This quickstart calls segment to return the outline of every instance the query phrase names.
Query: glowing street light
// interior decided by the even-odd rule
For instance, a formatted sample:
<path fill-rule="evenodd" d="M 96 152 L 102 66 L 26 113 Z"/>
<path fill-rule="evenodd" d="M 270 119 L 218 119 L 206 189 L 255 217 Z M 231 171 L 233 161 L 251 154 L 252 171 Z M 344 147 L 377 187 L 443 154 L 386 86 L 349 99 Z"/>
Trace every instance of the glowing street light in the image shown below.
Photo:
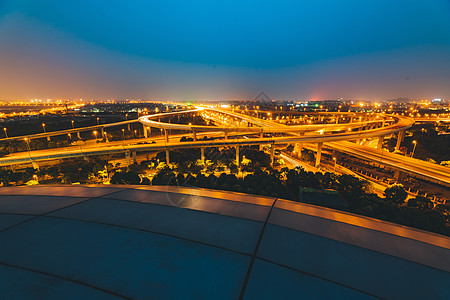
<path fill-rule="evenodd" d="M 93 133 L 95 137 L 96 141 L 97 139 L 97 131 L 93 131 Z"/>
<path fill-rule="evenodd" d="M 99 117 L 97 117 L 97 123 L 99 126 Z"/>
<path fill-rule="evenodd" d="M 417 142 L 415 139 L 413 142 L 414 145 L 413 150 L 411 157 L 412 159 L 416 148 Z"/>
<path fill-rule="evenodd" d="M 46 133 L 46 132 L 45 125 L 46 127 L 45 123 L 42 123 L 42 125 L 44 133 Z"/>
<path fill-rule="evenodd" d="M 74 120 L 71 121 L 72 127 L 74 130 Z"/>
<path fill-rule="evenodd" d="M 336 170 L 336 161 L 337 161 L 335 156 L 334 158 L 333 156 L 334 166 L 334 173 Z"/>
<path fill-rule="evenodd" d="M 125 129 L 122 129 L 123 141 L 123 146 L 125 143 L 125 133 L 124 135 Z"/>
<path fill-rule="evenodd" d="M 5 126 L 3 129 L 5 133 L 6 138 L 8 138 L 7 132 L 7 128 Z"/>

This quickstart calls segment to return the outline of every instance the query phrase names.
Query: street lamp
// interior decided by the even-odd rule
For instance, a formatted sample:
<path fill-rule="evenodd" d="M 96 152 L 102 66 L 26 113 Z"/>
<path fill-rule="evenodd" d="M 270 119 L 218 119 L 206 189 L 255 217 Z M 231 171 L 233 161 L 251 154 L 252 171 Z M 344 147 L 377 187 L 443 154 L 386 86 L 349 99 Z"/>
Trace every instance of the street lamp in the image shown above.
<path fill-rule="evenodd" d="M 124 135 L 125 129 L 122 129 L 123 140 L 123 144 L 125 144 L 125 133 Z"/>
<path fill-rule="evenodd" d="M 6 138 L 8 138 L 7 132 L 7 128 L 5 126 L 3 129 L 5 133 Z"/>
<path fill-rule="evenodd" d="M 99 126 L 99 117 L 97 117 L 97 123 Z"/>
<path fill-rule="evenodd" d="M 93 131 L 94 137 L 95 135 L 95 140 L 97 140 L 97 131 Z"/>
<path fill-rule="evenodd" d="M 336 161 L 337 161 L 335 156 L 334 158 L 333 156 L 334 164 L 334 173 L 336 170 Z"/>
<path fill-rule="evenodd" d="M 74 130 L 74 120 L 71 121 L 72 127 Z"/>
<path fill-rule="evenodd" d="M 415 139 L 413 142 L 414 145 L 413 150 L 411 157 L 412 159 L 416 148 L 417 142 Z"/>
<path fill-rule="evenodd" d="M 44 133 L 46 133 L 45 126 L 46 126 L 45 123 L 42 123 L 42 125 Z"/>

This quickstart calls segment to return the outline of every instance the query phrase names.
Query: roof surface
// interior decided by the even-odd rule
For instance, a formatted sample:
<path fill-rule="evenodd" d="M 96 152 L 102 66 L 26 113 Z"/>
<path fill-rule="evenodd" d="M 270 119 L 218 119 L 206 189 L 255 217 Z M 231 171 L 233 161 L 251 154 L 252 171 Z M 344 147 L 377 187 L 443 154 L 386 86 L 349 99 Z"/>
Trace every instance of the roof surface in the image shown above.
<path fill-rule="evenodd" d="M 450 238 L 385 222 L 320 207 L 273 198 L 193 188 L 154 186 L 38 186 L 34 187 L 0 187 L 0 294 L 2 298 L 91 299 L 135 298 L 156 299 L 282 299 L 315 298 L 405 298 L 450 299 Z"/>

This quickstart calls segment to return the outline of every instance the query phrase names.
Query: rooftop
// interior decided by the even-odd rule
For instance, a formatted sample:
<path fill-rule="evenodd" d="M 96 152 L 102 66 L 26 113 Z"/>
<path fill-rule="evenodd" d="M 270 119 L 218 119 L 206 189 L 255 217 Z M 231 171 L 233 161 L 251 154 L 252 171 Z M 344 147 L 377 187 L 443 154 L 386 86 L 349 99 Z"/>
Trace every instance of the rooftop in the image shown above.
<path fill-rule="evenodd" d="M 202 189 L 164 186 L 38 186 L 34 187 L 1 187 L 0 192 L 0 294 L 3 298 L 90 299 L 137 298 L 176 299 L 266 299 L 317 298 L 405 298 L 450 299 L 450 239 L 439 235 L 330 209 L 274 198 Z"/>

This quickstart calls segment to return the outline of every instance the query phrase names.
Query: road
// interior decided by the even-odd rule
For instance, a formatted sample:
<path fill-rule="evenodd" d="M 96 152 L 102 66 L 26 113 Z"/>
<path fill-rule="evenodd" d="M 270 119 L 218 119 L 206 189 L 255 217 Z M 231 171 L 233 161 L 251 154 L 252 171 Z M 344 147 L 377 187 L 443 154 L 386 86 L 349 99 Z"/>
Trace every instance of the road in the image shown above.
<path fill-rule="evenodd" d="M 407 173 L 412 173 L 419 176 L 423 176 L 423 179 L 432 181 L 450 186 L 450 168 L 409 157 L 406 157 L 402 155 L 388 152 L 389 151 L 375 149 L 371 147 L 360 145 L 345 141 L 325 143 L 324 146 L 332 148 L 341 152 L 345 153 L 367 160 L 376 162 Z"/>
<path fill-rule="evenodd" d="M 235 113 L 216 109 L 199 108 L 194 110 L 151 115 L 139 118 L 139 121 L 145 126 L 167 129 L 185 130 L 203 135 L 223 136 L 223 132 L 249 134 L 268 132 L 274 133 L 279 132 L 292 134 L 286 137 L 254 138 L 249 139 L 241 138 L 234 139 L 204 140 L 185 142 L 179 142 L 179 137 L 188 135 L 171 136 L 168 143 L 163 137 L 153 138 L 156 144 L 136 144 L 149 140 L 145 139 L 132 140 L 134 144 L 124 144 L 122 141 L 89 145 L 15 153 L 0 159 L 0 166 L 28 163 L 32 161 L 40 161 L 96 155 L 105 155 L 129 152 L 158 151 L 173 149 L 207 147 L 218 147 L 269 144 L 276 145 L 294 143 L 318 143 L 323 142 L 326 146 L 367 160 L 379 162 L 404 172 L 412 173 L 425 179 L 441 183 L 446 185 L 450 185 L 449 169 L 445 167 L 360 145 L 348 142 L 350 140 L 388 135 L 402 131 L 412 126 L 414 122 L 411 118 L 392 116 L 397 122 L 385 127 L 373 128 L 354 132 L 352 128 L 360 128 L 364 126 L 374 126 L 381 123 L 381 120 L 340 124 L 327 124 L 288 126 Z M 164 116 L 185 113 L 201 113 L 205 111 L 220 114 L 225 114 L 230 117 L 242 119 L 256 126 L 250 127 L 226 127 L 173 124 L 153 121 Z M 324 132 L 318 128 L 325 128 L 333 132 Z"/>

